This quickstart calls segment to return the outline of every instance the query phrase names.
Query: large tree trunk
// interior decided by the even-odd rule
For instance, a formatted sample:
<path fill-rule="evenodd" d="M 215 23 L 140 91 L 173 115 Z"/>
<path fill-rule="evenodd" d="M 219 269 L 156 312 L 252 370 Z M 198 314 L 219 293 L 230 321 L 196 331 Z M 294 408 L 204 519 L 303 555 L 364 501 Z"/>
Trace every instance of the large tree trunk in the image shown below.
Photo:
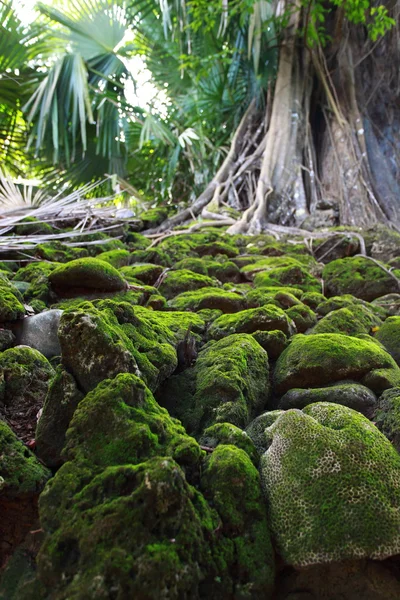
<path fill-rule="evenodd" d="M 321 225 L 343 225 L 369 227 L 381 222 L 396 228 L 400 228 L 400 53 L 398 25 L 375 44 L 368 40 L 365 28 L 350 26 L 338 8 L 327 25 L 333 41 L 325 50 L 320 47 L 308 48 L 298 33 L 305 24 L 300 5 L 292 13 L 290 24 L 281 45 L 277 77 L 264 114 L 248 113 L 234 137 L 229 159 L 190 211 L 192 217 L 204 210 L 207 217 L 229 205 L 242 210 L 242 217 L 227 231 L 254 233 L 272 228 L 270 224 L 311 228 Z M 400 0 L 396 0 L 390 11 L 398 24 L 400 8 Z"/>

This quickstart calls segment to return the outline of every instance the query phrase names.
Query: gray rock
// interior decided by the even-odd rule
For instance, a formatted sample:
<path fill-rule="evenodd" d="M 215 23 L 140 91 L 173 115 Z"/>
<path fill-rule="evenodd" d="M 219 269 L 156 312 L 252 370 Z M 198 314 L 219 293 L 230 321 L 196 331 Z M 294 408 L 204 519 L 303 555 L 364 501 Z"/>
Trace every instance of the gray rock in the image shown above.
<path fill-rule="evenodd" d="M 330 402 L 346 406 L 358 411 L 368 417 L 371 416 L 375 408 L 377 401 L 376 395 L 370 389 L 363 385 L 350 382 L 322 388 L 308 389 L 295 388 L 290 390 L 282 396 L 278 404 L 278 409 L 285 410 L 296 408 L 301 409 L 310 404 L 317 402 Z"/>
<path fill-rule="evenodd" d="M 17 344 L 29 346 L 39 351 L 47 358 L 61 355 L 61 350 L 57 332 L 61 316 L 63 311 L 58 309 L 54 309 L 26 318 L 22 322 L 21 328 L 17 335 Z"/>

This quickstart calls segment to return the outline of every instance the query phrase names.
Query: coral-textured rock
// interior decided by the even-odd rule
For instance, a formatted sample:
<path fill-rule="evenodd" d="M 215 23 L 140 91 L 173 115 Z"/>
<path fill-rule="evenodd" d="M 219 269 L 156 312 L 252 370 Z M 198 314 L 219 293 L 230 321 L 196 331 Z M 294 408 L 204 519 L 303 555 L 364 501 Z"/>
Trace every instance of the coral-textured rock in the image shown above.
<path fill-rule="evenodd" d="M 377 392 L 381 392 L 378 382 L 371 379 L 368 384 L 364 379 L 371 373 L 379 372 L 391 379 L 390 387 L 394 387 L 400 376 L 400 370 L 391 356 L 372 341 L 334 333 L 332 334 L 298 335 L 294 337 L 288 348 L 282 353 L 277 362 L 274 374 L 275 387 L 278 394 L 283 394 L 292 388 L 305 387 L 318 387 L 334 383 L 341 380 L 348 379 L 359 381 Z"/>
<path fill-rule="evenodd" d="M 349 408 L 329 403 L 317 403 L 307 407 L 302 411 L 290 410 L 281 415 L 265 433 L 272 443 L 261 458 L 261 475 L 268 503 L 271 526 L 279 552 L 286 563 L 297 567 L 327 562 L 366 557 L 382 559 L 400 552 L 400 457 L 388 441 L 369 420 Z"/>

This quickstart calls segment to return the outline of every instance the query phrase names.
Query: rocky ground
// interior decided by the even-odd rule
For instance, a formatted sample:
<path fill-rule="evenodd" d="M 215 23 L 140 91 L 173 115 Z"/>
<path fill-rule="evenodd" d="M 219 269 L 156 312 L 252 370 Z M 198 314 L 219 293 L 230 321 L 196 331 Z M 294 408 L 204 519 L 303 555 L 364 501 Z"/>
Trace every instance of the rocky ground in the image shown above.
<path fill-rule="evenodd" d="M 210 600 L 399 600 L 400 591 L 400 236 L 385 229 L 362 232 L 336 231 L 304 240 L 301 236 L 229 236 L 214 228 L 152 240 L 124 225 L 114 231 L 115 238 L 98 245 L 67 247 L 60 242 L 44 243 L 26 251 L 3 251 L 0 257 L 0 600 Z M 28 220 L 18 231 L 28 236 L 51 226 Z"/>

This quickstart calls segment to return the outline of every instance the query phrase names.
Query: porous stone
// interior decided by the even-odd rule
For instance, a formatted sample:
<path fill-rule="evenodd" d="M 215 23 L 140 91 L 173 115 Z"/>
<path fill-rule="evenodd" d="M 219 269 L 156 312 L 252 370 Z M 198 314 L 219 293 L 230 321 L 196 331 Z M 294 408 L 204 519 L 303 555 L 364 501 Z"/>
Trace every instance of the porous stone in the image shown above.
<path fill-rule="evenodd" d="M 287 564 L 299 567 L 322 563 L 366 557 L 380 559 L 399 553 L 400 545 L 400 457 L 390 443 L 369 420 L 349 408 L 329 403 L 316 403 L 300 411 L 294 409 L 284 412 L 265 433 L 272 443 L 261 459 L 261 475 L 269 509 L 270 522 L 279 553 Z"/>

